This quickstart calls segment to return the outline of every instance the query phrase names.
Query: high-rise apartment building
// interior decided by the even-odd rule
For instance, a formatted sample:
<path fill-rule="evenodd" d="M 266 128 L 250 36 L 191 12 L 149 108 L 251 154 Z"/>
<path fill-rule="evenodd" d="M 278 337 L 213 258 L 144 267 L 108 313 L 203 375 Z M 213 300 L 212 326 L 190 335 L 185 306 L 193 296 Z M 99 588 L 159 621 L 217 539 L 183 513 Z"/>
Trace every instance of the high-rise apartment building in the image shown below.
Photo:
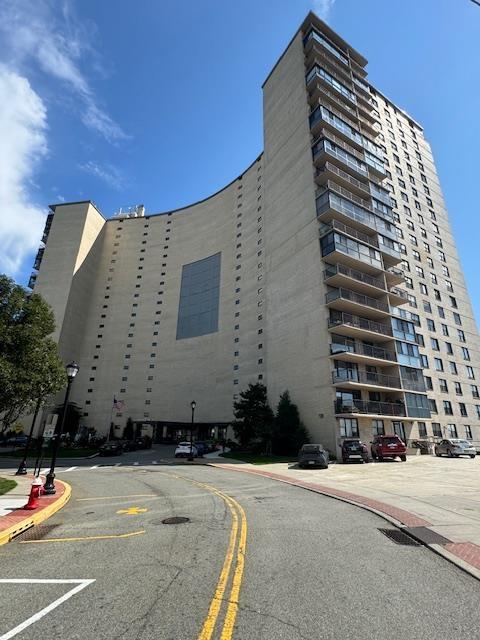
<path fill-rule="evenodd" d="M 380 92 L 367 79 L 365 58 L 310 12 L 264 83 L 264 151 L 243 174 L 213 196 L 184 208 L 161 214 L 145 215 L 143 208 L 106 220 L 91 202 L 53 205 L 31 282 L 53 307 L 57 322 L 56 336 L 64 360 L 75 358 L 81 367 L 72 390 L 73 400 L 83 408 L 85 424 L 106 432 L 112 413 L 112 398 L 117 398 L 112 421 L 123 427 L 127 417 L 156 425 L 158 438 L 189 425 L 191 399 L 197 402 L 196 418 L 208 429 L 231 422 L 233 402 L 250 381 L 265 383 L 272 406 L 287 388 L 313 438 L 334 450 L 345 436 L 359 436 L 368 442 L 374 434 L 395 432 L 407 440 L 456 435 L 480 441 L 480 371 L 478 334 L 432 156 L 421 126 Z"/>

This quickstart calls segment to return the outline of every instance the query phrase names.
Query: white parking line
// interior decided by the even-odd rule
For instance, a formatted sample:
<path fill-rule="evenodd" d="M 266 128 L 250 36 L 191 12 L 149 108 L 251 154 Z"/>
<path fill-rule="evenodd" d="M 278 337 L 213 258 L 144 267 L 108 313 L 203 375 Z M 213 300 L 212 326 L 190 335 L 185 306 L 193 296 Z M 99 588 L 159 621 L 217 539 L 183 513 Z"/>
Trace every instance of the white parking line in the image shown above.
<path fill-rule="evenodd" d="M 73 466 L 66 469 L 60 469 L 56 472 L 64 472 L 64 473 L 72 471 L 76 469 L 77 467 L 78 466 Z"/>
<path fill-rule="evenodd" d="M 36 622 L 74 595 L 82 590 L 87 586 L 95 582 L 95 579 L 67 579 L 63 580 L 51 579 L 0 579 L 0 584 L 75 584 L 76 586 L 71 589 L 65 594 L 48 605 L 35 614 L 6 633 L 0 636 L 0 640 L 8 640 L 12 638 L 29 626 Z"/>

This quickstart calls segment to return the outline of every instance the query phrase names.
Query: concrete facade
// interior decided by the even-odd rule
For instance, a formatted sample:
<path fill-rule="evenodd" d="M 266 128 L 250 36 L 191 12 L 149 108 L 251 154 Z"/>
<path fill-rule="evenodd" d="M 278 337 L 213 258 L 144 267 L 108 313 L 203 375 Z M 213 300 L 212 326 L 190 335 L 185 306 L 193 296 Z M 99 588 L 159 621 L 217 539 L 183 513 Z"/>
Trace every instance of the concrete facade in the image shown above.
<path fill-rule="evenodd" d="M 111 420 L 122 428 L 129 416 L 138 421 L 189 423 L 191 400 L 197 400 L 196 421 L 207 423 L 228 423 L 233 418 L 232 403 L 250 381 L 266 383 L 272 407 L 287 388 L 313 438 L 335 451 L 344 436 L 358 435 L 368 442 L 376 431 L 397 432 L 409 441 L 446 436 L 454 423 L 459 437 L 470 436 L 480 442 L 480 403 L 475 386 L 480 376 L 478 334 L 432 156 L 421 127 L 366 81 L 366 60 L 314 15 L 310 13 L 264 83 L 264 153 L 239 177 L 212 197 L 177 211 L 148 215 L 138 213 L 105 219 L 90 202 L 54 205 L 34 287 L 54 307 L 61 358 L 78 361 L 81 369 L 72 389 L 72 399 L 83 409 L 83 423 L 105 433 Z M 176 340 L 182 266 L 220 254 L 220 294 L 218 332 Z M 126 405 L 112 412 L 113 397 Z"/>

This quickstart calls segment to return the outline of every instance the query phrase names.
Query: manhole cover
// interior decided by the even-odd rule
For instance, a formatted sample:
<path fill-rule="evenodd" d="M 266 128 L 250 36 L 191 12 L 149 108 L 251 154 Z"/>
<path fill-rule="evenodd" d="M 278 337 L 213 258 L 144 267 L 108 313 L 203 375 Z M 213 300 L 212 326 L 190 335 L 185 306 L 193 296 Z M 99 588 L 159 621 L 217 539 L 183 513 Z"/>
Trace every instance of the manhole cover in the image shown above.
<path fill-rule="evenodd" d="M 38 540 L 42 539 L 53 530 L 59 526 L 59 524 L 53 525 L 45 525 L 41 524 L 32 527 L 16 536 L 15 535 L 15 540 L 19 541 L 23 541 Z"/>
<path fill-rule="evenodd" d="M 397 544 L 407 546 L 421 546 L 421 544 L 405 533 L 403 531 L 395 529 L 385 529 L 379 528 L 378 530 L 387 537 Z"/>
<path fill-rule="evenodd" d="M 186 517 L 172 517 L 164 519 L 162 521 L 163 524 L 171 524 L 169 525 L 175 524 L 179 524 L 186 523 L 190 521 L 190 519 Z"/>

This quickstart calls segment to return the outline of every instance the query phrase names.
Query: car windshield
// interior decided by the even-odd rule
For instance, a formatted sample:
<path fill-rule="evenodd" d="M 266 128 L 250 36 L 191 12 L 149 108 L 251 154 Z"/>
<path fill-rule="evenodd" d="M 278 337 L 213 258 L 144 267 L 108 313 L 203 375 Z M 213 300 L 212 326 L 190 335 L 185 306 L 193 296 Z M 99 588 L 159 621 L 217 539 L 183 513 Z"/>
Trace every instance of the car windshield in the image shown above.
<path fill-rule="evenodd" d="M 361 444 L 360 441 L 346 441 L 348 442 L 344 442 L 344 447 L 347 449 L 356 449 L 361 448 Z"/>
<path fill-rule="evenodd" d="M 397 444 L 398 442 L 398 437 L 394 436 L 390 436 L 392 437 L 385 437 L 380 441 L 386 444 Z"/>
<path fill-rule="evenodd" d="M 304 445 L 302 448 L 302 453 L 317 453 L 323 450 L 322 446 L 320 445 L 315 445 L 311 444 L 313 445 Z"/>
<path fill-rule="evenodd" d="M 471 443 L 465 440 L 456 440 L 458 441 L 453 441 L 454 444 L 459 447 L 465 448 L 469 448 L 472 446 Z"/>

